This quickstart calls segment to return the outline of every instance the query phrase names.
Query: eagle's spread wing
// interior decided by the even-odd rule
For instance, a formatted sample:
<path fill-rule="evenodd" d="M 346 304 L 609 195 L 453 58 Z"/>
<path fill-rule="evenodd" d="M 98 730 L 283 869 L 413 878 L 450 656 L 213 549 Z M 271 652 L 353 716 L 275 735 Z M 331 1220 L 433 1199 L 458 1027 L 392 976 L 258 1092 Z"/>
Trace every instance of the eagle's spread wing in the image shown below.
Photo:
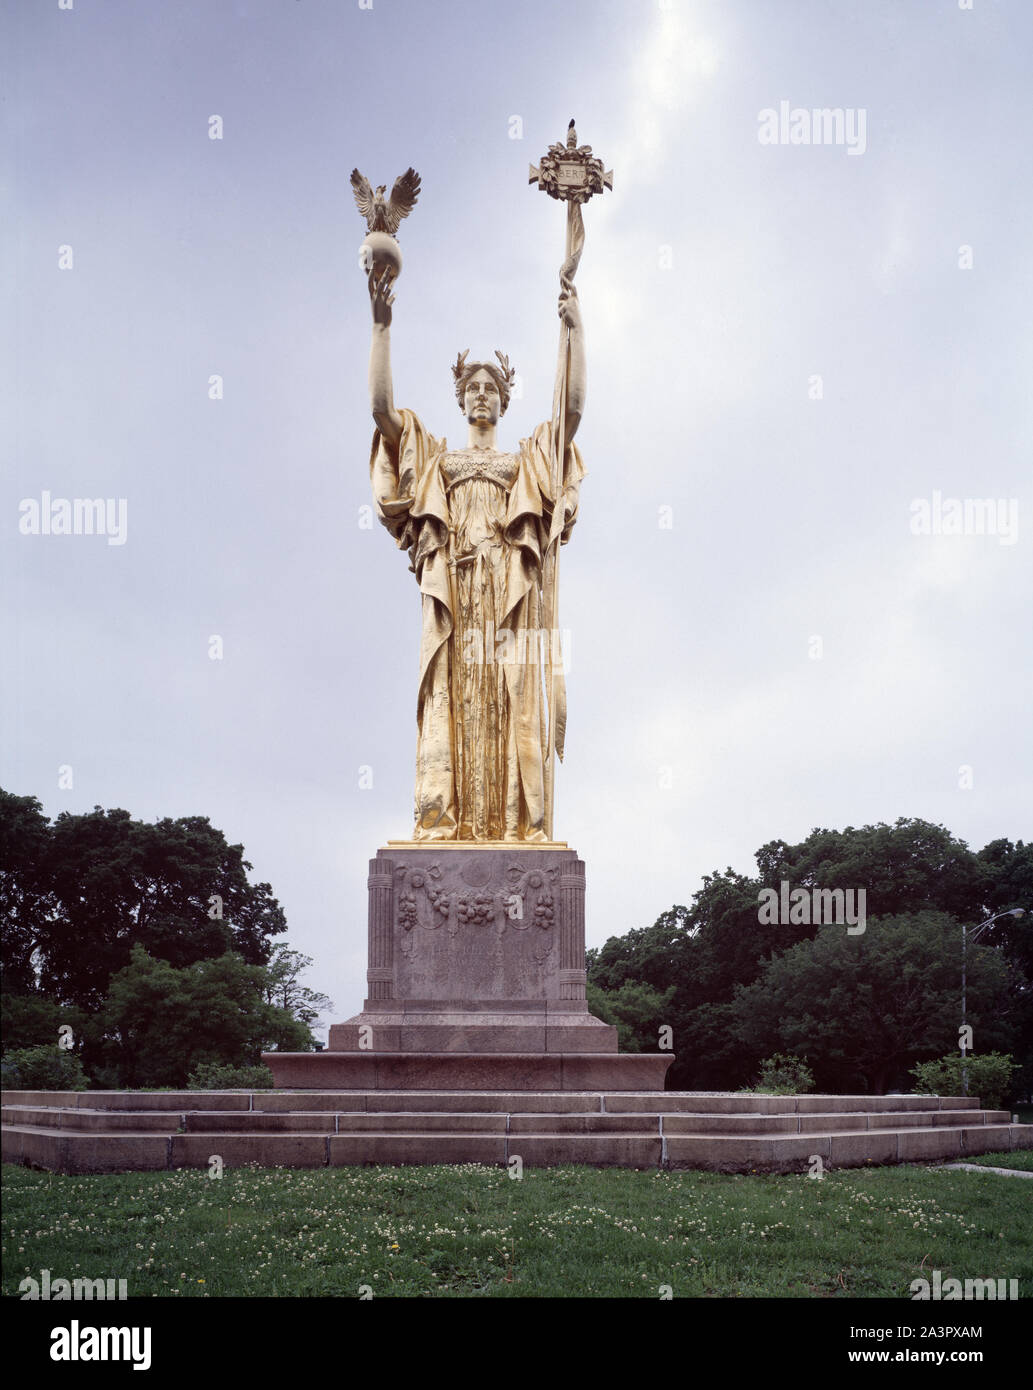
<path fill-rule="evenodd" d="M 387 231 L 393 235 L 397 230 L 400 223 L 409 213 L 417 200 L 421 184 L 420 177 L 411 166 L 405 173 L 396 179 L 387 208 Z"/>
<path fill-rule="evenodd" d="M 352 171 L 350 180 L 358 209 L 366 220 L 369 228 L 374 209 L 375 203 L 373 190 L 368 179 L 359 172 L 357 168 Z"/>

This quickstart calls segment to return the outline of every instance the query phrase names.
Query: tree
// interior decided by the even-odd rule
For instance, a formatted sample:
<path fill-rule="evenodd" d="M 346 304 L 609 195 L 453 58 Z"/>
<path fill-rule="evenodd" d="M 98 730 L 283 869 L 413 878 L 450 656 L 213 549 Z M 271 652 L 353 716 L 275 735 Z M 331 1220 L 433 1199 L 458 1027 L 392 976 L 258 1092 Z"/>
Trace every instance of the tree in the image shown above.
<path fill-rule="evenodd" d="M 334 1010 L 333 1001 L 326 995 L 312 991 L 300 984 L 300 975 L 314 964 L 312 958 L 290 948 L 284 943 L 277 943 L 273 948 L 266 970 L 265 998 L 268 1003 L 278 1006 L 300 1022 L 309 1026 L 316 1022 L 321 1014 Z"/>
<path fill-rule="evenodd" d="M 82 1011 L 73 1006 L 62 1006 L 41 993 L 33 992 L 17 995 L 5 993 L 0 1001 L 0 1015 L 2 1019 L 2 1046 L 5 1054 L 8 1050 L 58 1045 L 61 1026 L 69 1026 L 76 1039 L 82 1034 L 85 1018 Z"/>
<path fill-rule="evenodd" d="M 0 1063 L 4 1090 L 38 1090 L 83 1091 L 87 1089 L 87 1080 L 80 1058 L 72 1052 L 51 1045 L 6 1051 Z"/>
<path fill-rule="evenodd" d="M 731 1025 L 729 1007 L 736 984 L 755 980 L 763 962 L 778 950 L 812 932 L 812 927 L 788 926 L 773 928 L 760 922 L 758 908 L 759 882 L 728 869 L 722 874 L 707 875 L 690 909 L 677 905 L 661 915 L 652 927 L 632 931 L 622 938 L 611 938 L 593 955 L 589 969 L 589 981 L 612 999 L 615 992 L 635 981 L 668 998 L 662 1021 L 672 1026 L 675 1058 L 666 1081 L 671 1089 L 723 1089 L 740 1082 L 740 1044 Z"/>
<path fill-rule="evenodd" d="M 671 975 L 676 971 L 679 957 L 692 930 L 687 909 L 682 906 L 674 906 L 659 917 L 652 927 L 630 930 L 622 937 L 609 938 L 601 948 L 593 948 L 586 953 L 586 963 L 594 984 L 605 991 L 615 991 L 628 980 L 641 980 L 651 983 L 662 979 L 664 988 L 671 983 Z"/>
<path fill-rule="evenodd" d="M 101 1064 L 116 1071 L 119 1085 L 141 1087 L 186 1086 L 190 1072 L 201 1063 L 219 1063 L 236 1067 L 257 1065 L 262 1052 L 273 1048 L 295 1051 L 312 1050 L 314 1043 L 308 1028 L 284 1010 L 266 1002 L 267 976 L 264 967 L 249 965 L 234 952 L 179 968 L 149 955 L 141 946 L 133 947 L 131 963 L 112 976 L 109 994 L 99 1015 Z"/>
<path fill-rule="evenodd" d="M 996 1052 L 966 1056 L 955 1052 L 938 1059 L 920 1063 L 912 1069 L 916 1093 L 953 1096 L 966 1095 L 977 1096 L 985 1109 L 1001 1109 L 1013 1091 L 1013 1077 L 1016 1067 L 1010 1056 Z"/>
<path fill-rule="evenodd" d="M 807 1061 L 821 1090 L 883 1093 L 889 1085 L 906 1084 L 910 1065 L 957 1048 L 960 1011 L 961 932 L 958 922 L 946 913 L 928 912 L 869 920 L 864 935 L 849 936 L 841 926 L 823 925 L 813 940 L 801 942 L 766 964 L 755 984 L 737 989 L 733 1009 L 744 1065 L 775 1051 L 793 1052 Z M 1008 1041 L 1010 1031 L 1006 967 L 993 948 L 969 948 L 968 1020 L 974 1028 L 976 1051 L 989 1051 Z"/>
<path fill-rule="evenodd" d="M 1014 1052 L 1019 1061 L 1019 1071 L 1015 1083 L 1016 1093 L 1028 1095 L 1033 1092 L 1033 842 L 1027 843 L 999 839 L 982 848 L 978 856 L 987 878 L 984 903 L 980 907 L 980 919 L 1016 908 L 1024 908 L 1024 917 L 1004 917 L 988 928 L 982 940 L 1001 949 L 1012 973 L 1012 989 L 1016 1012 L 1016 1023 Z"/>
<path fill-rule="evenodd" d="M 310 1050 L 315 1044 L 308 1026 L 331 1001 L 299 983 L 311 959 L 271 941 L 287 928 L 284 915 L 268 883 L 249 883 L 250 862 L 203 816 L 140 822 L 121 809 L 60 816 L 50 825 L 37 800 L 0 791 L 0 906 L 3 910 L 4 1050 L 56 1047 L 60 1027 L 70 1024 L 77 1054 L 95 1079 L 109 1085 L 183 1085 L 195 1065 L 253 1066 L 265 1049 Z"/>
<path fill-rule="evenodd" d="M 48 827 L 36 800 L 0 795 L 0 849 L 4 850 L 0 883 L 5 911 L 3 954 L 5 989 L 20 994 L 37 987 L 54 1000 L 95 1010 L 104 998 L 111 976 L 128 964 L 134 944 L 178 968 L 233 951 L 249 964 L 264 964 L 269 958 L 272 937 L 287 930 L 284 915 L 268 883 L 250 884 L 242 845 L 230 845 L 205 817 L 166 818 L 152 824 L 133 820 L 125 810 L 96 808 L 85 816 L 63 813 Z"/>
<path fill-rule="evenodd" d="M 37 982 L 34 958 L 54 907 L 54 901 L 48 874 L 50 827 L 39 800 L 32 797 L 18 797 L 0 788 L 0 955 L 4 993 L 15 994 L 34 991 Z"/>
<path fill-rule="evenodd" d="M 987 929 L 986 939 L 1001 947 L 1006 955 L 1022 972 L 1029 987 L 1033 988 L 1033 841 L 1027 844 L 1000 839 L 986 845 L 977 856 L 985 874 L 984 889 L 978 911 L 970 915 L 972 926 L 992 915 L 1022 907 L 1025 915 L 1018 918 L 1006 917 Z"/>
<path fill-rule="evenodd" d="M 792 887 L 865 890 L 867 918 L 934 911 L 972 922 L 983 919 L 981 904 L 1033 907 L 1033 850 L 1001 840 L 977 855 L 945 828 L 919 819 L 900 818 L 892 826 L 883 823 L 838 831 L 817 828 L 797 845 L 774 839 L 756 852 L 757 875 L 749 878 L 730 869 L 706 876 L 690 907 L 673 906 L 650 927 L 634 929 L 588 953 L 589 981 L 608 999 L 631 982 L 641 982 L 660 993 L 675 987 L 665 1020 L 672 1022 L 676 1057 L 666 1084 L 677 1089 L 723 1089 L 738 1086 L 765 1053 L 745 1055 L 734 1005 L 737 988 L 754 984 L 767 964 L 803 942 L 814 940 L 821 929 L 817 923 L 768 925 L 759 920 L 760 891 L 788 882 Z M 1005 950 L 1012 973 L 1008 1008 L 1016 1055 L 1027 1059 L 1029 1084 L 1033 1084 L 1033 990 L 1026 982 L 1033 978 L 1033 917 L 1000 924 L 987 933 L 987 942 Z"/>
<path fill-rule="evenodd" d="M 654 1052 L 658 1050 L 659 1029 L 669 1022 L 669 1012 L 675 991 L 673 986 L 661 994 L 646 983 L 628 980 L 615 992 L 606 993 L 590 983 L 587 988 L 587 1002 L 590 1013 L 618 1029 L 619 1049 L 625 1052 Z"/>
<path fill-rule="evenodd" d="M 791 847 L 781 840 L 769 842 L 756 853 L 760 879 L 765 887 L 777 887 L 784 879 L 794 886 L 865 889 L 868 913 L 876 917 L 929 909 L 950 912 L 961 918 L 975 914 L 986 891 L 986 875 L 977 855 L 942 826 L 919 819 L 901 817 L 891 826 L 884 823 L 842 830 L 814 829 L 803 842 Z"/>

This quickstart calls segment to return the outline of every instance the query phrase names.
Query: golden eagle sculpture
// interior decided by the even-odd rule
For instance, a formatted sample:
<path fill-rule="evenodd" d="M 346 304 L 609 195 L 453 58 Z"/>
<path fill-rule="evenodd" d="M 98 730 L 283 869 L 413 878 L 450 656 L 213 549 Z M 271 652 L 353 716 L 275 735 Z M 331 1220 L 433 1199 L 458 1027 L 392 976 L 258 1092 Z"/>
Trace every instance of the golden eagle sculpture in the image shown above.
<path fill-rule="evenodd" d="M 374 190 L 368 179 L 354 168 L 350 179 L 358 209 L 365 219 L 368 232 L 384 232 L 394 237 L 401 222 L 409 213 L 416 202 L 420 189 L 420 175 L 411 167 L 396 179 L 391 194 L 390 200 L 385 202 L 384 196 L 386 185 L 379 186 Z"/>

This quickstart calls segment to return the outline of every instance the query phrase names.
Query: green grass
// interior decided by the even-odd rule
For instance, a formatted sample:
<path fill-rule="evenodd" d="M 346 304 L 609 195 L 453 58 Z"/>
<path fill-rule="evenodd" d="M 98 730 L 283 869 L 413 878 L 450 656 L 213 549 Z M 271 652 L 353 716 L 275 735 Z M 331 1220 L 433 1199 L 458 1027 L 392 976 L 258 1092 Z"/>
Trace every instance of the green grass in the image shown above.
<path fill-rule="evenodd" d="M 197 1170 L 77 1178 L 4 1167 L 3 1293 L 11 1296 L 24 1276 L 126 1278 L 129 1296 L 358 1296 L 362 1284 L 379 1296 L 657 1297 L 667 1284 L 676 1296 L 909 1297 L 909 1282 L 937 1268 L 956 1277 L 1018 1278 L 1023 1297 L 1033 1292 L 1033 1233 L 1025 1184 L 994 1176 L 915 1166 L 833 1172 L 822 1178 L 584 1168 L 529 1169 L 516 1181 L 504 1169 L 467 1165 L 451 1167 L 227 1170 L 218 1181 Z"/>
<path fill-rule="evenodd" d="M 996 1167 L 1015 1170 L 1028 1171 L 1033 1171 L 1033 1150 L 1015 1150 L 992 1153 L 988 1153 L 976 1156 L 966 1157 L 962 1161 L 976 1165 Z"/>

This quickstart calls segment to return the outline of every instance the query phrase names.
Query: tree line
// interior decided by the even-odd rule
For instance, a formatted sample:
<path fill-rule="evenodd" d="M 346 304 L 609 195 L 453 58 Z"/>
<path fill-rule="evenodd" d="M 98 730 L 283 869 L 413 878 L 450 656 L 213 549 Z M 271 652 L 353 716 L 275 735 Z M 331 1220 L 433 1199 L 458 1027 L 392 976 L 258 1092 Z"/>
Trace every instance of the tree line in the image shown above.
<path fill-rule="evenodd" d="M 971 1053 L 1007 1052 L 1021 1065 L 1014 1082 L 1016 1097 L 1033 1091 L 1033 844 L 997 839 L 975 853 L 943 826 L 903 817 L 894 824 L 815 830 L 799 844 L 773 840 L 756 852 L 757 873 L 748 877 L 729 869 L 706 876 L 690 907 L 674 905 L 648 927 L 635 929 L 588 952 L 589 1004 L 593 1012 L 619 1027 L 622 1049 L 657 1052 L 661 1027 L 676 1056 L 666 1082 L 671 1089 L 736 1089 L 755 1081 L 762 1060 L 776 1053 L 792 1054 L 807 1062 L 819 1091 L 862 1094 L 911 1089 L 913 1065 L 960 1050 L 963 926 L 970 928 L 1003 911 L 1022 907 L 1026 916 L 1004 918 L 967 943 L 967 1023 L 972 1029 Z M 783 883 L 793 888 L 866 891 L 867 909 L 863 932 L 838 923 L 784 920 L 774 925 L 760 904 L 784 893 Z"/>
<path fill-rule="evenodd" d="M 255 1066 L 264 1050 L 307 1051 L 318 1046 L 310 1027 L 331 1001 L 300 983 L 310 959 L 273 939 L 288 930 L 285 916 L 268 883 L 251 883 L 242 845 L 233 845 L 203 816 L 140 822 L 121 809 L 61 814 L 51 823 L 37 799 L 0 791 L 0 954 L 4 1055 L 27 1048 L 63 1046 L 76 1054 L 91 1084 L 109 1088 L 183 1086 L 198 1065 Z"/>

